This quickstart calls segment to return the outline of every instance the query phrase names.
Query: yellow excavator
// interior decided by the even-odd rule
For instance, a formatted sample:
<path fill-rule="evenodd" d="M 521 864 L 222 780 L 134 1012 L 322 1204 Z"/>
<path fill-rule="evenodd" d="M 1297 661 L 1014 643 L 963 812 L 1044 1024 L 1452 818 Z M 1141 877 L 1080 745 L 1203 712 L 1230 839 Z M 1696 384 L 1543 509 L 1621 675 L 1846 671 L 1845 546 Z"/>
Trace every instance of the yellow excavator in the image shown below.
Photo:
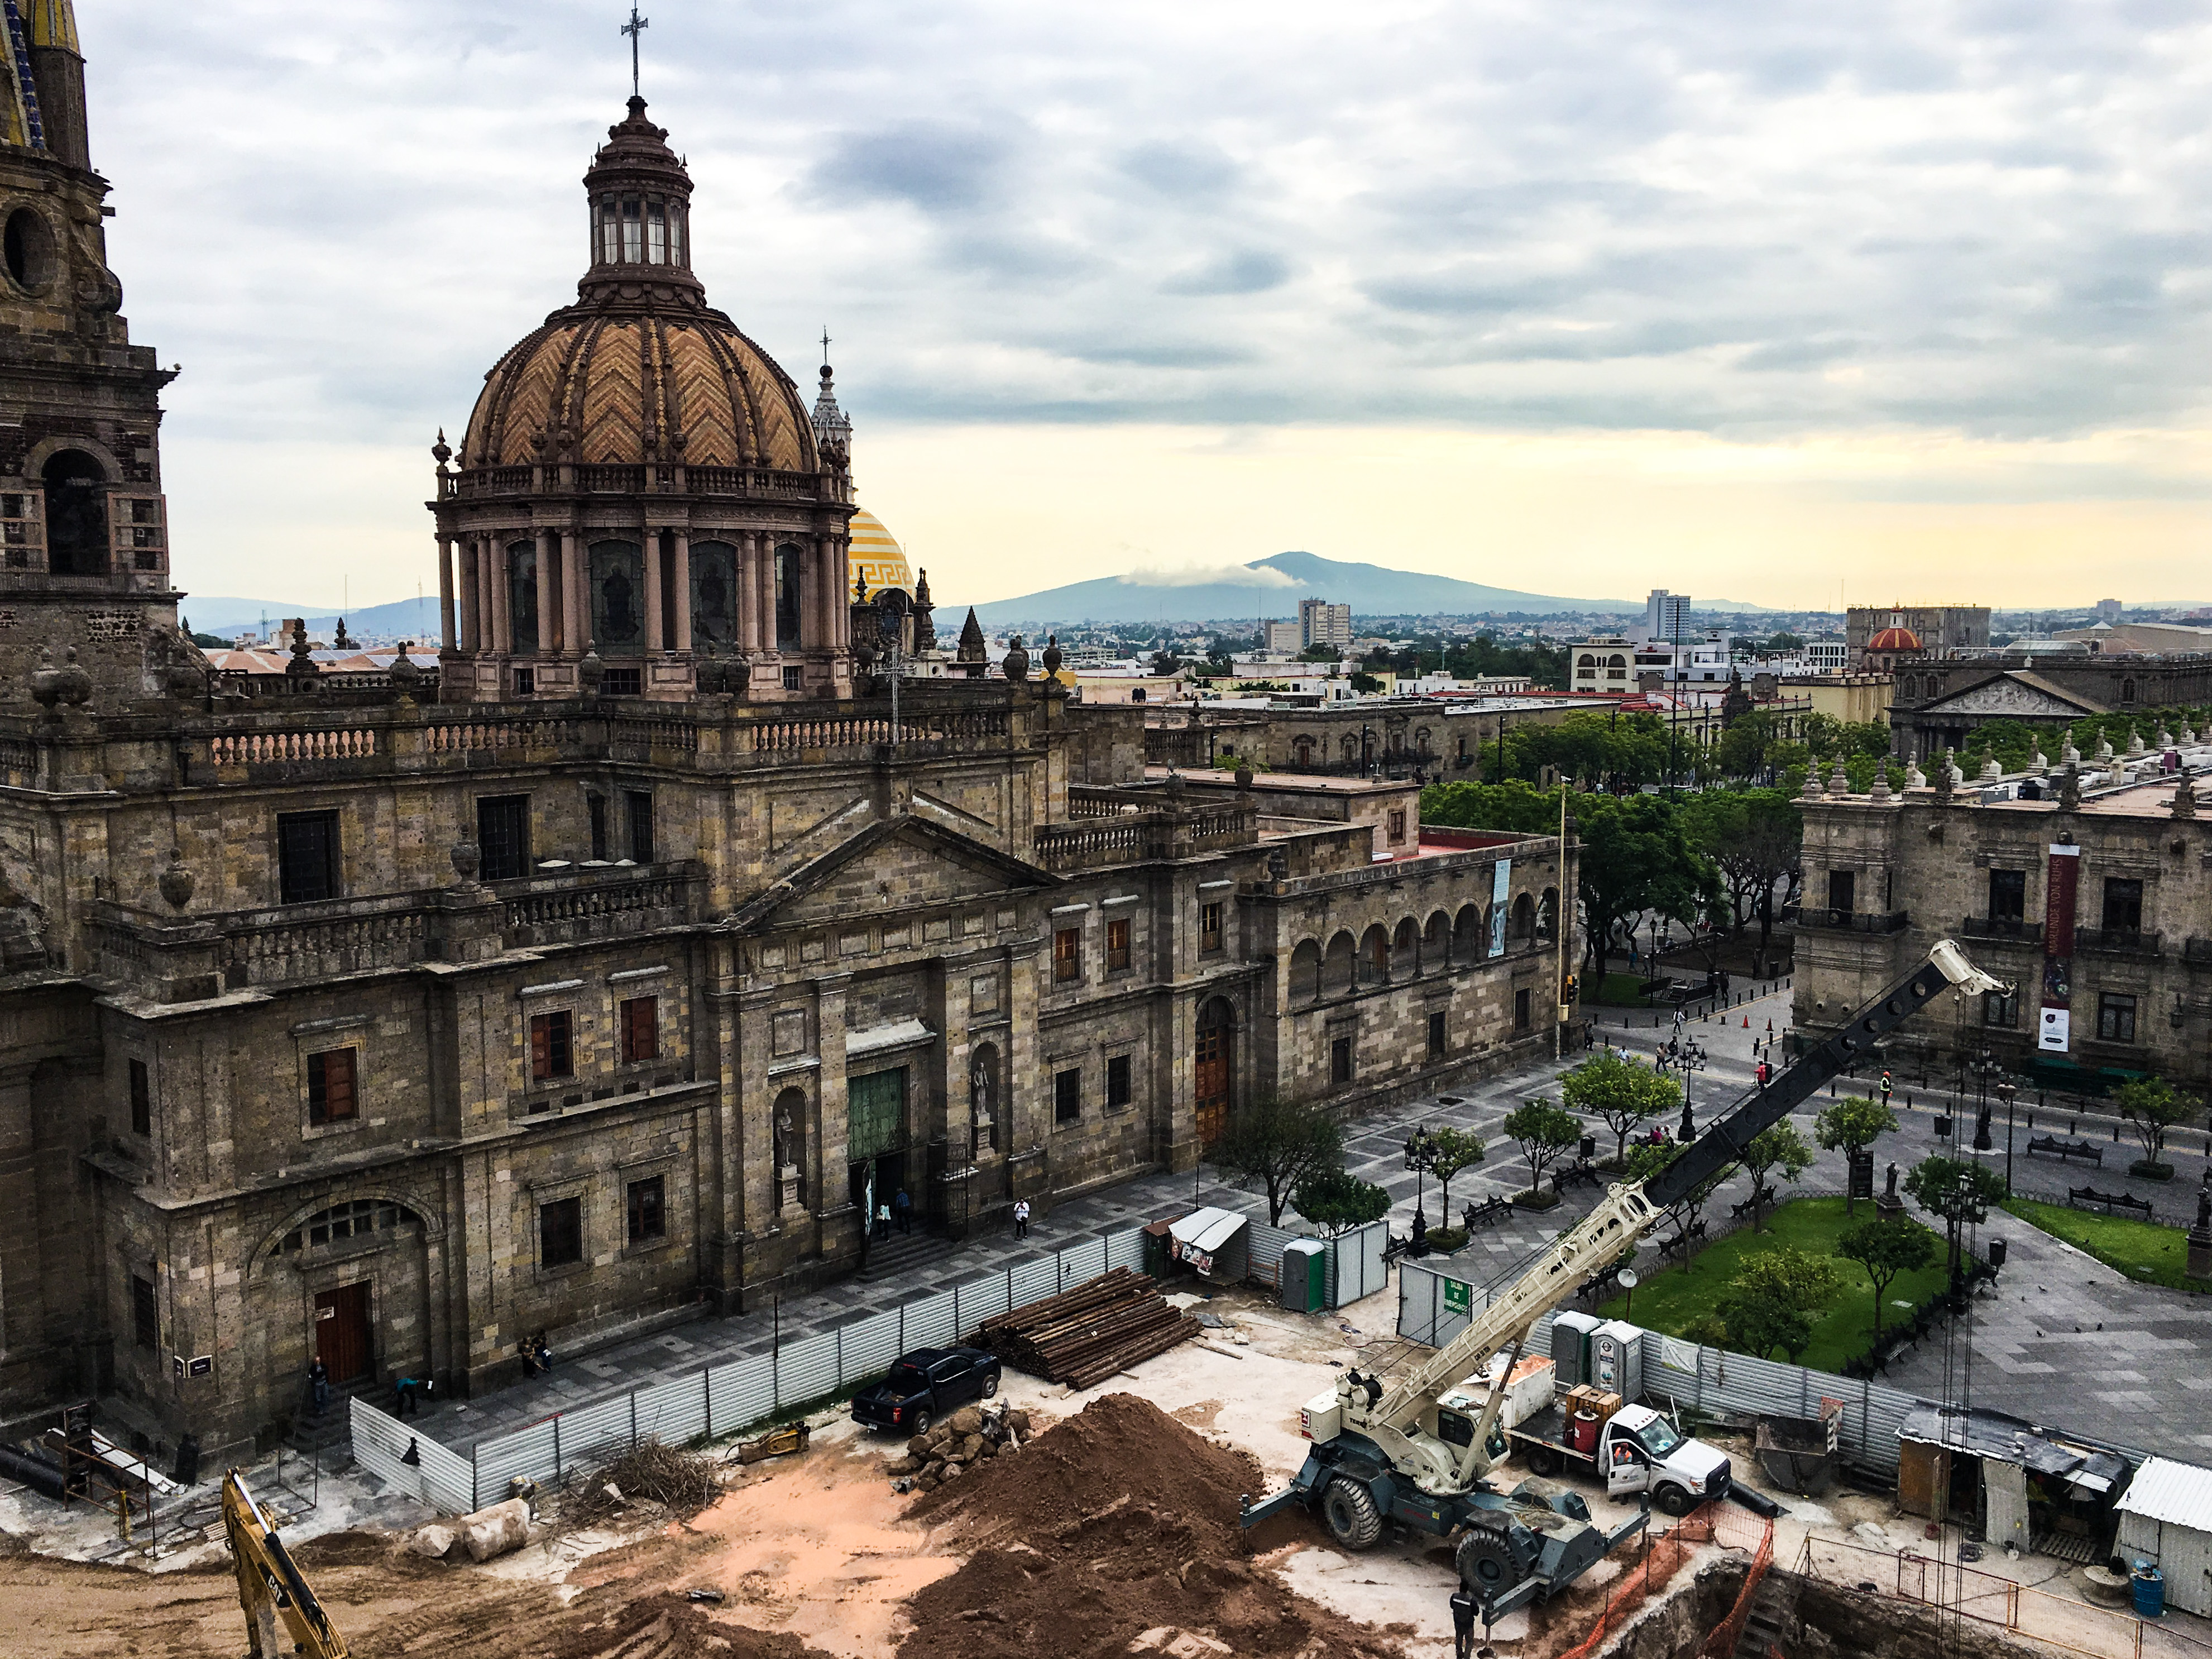
<path fill-rule="evenodd" d="M 223 1517 L 250 1641 L 247 1659 L 283 1659 L 290 1655 L 307 1656 L 307 1659 L 347 1659 L 349 1650 L 260 1507 L 246 1488 L 238 1469 L 228 1470 L 222 1489 Z M 278 1635 L 280 1620 L 289 1641 Z"/>

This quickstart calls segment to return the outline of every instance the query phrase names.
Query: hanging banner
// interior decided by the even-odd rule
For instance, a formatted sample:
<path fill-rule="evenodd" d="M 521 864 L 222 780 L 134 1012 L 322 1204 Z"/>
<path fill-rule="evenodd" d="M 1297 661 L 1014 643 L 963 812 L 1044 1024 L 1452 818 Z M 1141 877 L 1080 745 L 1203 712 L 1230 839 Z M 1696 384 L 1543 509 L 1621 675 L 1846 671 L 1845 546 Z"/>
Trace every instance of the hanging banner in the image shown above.
<path fill-rule="evenodd" d="M 2078 844 L 2051 844 L 2047 874 L 2042 994 L 2037 1048 L 2043 1052 L 2063 1053 L 2069 1051 L 2070 1017 L 2070 961 L 2074 947 L 2075 917 L 2080 862 Z"/>
<path fill-rule="evenodd" d="M 1501 859 L 1493 867 L 1493 889 L 1488 957 L 1498 957 L 1505 954 L 1508 921 L 1508 902 L 1511 862 L 1510 859 Z"/>

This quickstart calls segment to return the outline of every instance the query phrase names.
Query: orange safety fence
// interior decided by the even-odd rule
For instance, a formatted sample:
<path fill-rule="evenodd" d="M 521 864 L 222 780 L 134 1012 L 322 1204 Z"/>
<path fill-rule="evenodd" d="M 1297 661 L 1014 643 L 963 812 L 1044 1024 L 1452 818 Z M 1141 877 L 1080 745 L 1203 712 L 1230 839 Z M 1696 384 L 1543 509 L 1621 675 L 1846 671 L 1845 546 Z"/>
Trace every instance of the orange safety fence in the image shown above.
<path fill-rule="evenodd" d="M 1703 1651 L 1710 1659 L 1735 1653 L 1754 1598 L 1773 1559 L 1773 1526 L 1771 1518 L 1760 1522 L 1751 1564 L 1731 1612 L 1720 1626 L 1708 1638 Z M 1725 1521 L 1735 1517 L 1716 1516 L 1715 1535 L 1717 1541 L 1730 1543 L 1737 1540 L 1723 1536 Z"/>
<path fill-rule="evenodd" d="M 1559 1656 L 1558 1659 L 1589 1659 L 1625 1625 L 1649 1597 L 1665 1587 L 1697 1545 L 1716 1540 L 1753 1548 L 1771 1560 L 1771 1522 L 1752 1522 L 1750 1517 L 1707 1504 L 1656 1538 L 1647 1533 L 1640 1560 L 1617 1582 L 1584 1641 Z M 1742 1606 L 1748 1607 L 1748 1590 Z"/>

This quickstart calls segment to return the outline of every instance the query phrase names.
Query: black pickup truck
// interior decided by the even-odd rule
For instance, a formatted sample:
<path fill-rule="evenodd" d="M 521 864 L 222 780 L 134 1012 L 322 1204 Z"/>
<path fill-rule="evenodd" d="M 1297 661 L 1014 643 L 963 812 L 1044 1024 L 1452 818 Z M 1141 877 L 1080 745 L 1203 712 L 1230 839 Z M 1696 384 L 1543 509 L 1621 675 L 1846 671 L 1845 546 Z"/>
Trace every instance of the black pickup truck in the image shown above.
<path fill-rule="evenodd" d="M 892 1431 L 910 1437 L 925 1433 L 933 1422 L 969 1403 L 996 1395 L 1000 1382 L 1000 1365 L 998 1358 L 985 1349 L 966 1346 L 913 1350 L 893 1364 L 884 1379 L 857 1393 L 852 1404 L 852 1418 L 864 1426 Z"/>

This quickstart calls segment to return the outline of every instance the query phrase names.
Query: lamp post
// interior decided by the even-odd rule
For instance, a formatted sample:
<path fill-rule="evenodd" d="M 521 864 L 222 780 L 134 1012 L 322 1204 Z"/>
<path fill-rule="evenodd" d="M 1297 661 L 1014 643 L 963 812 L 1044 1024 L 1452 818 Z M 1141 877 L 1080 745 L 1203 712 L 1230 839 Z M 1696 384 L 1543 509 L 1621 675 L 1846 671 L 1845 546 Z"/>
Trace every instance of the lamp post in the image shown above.
<path fill-rule="evenodd" d="M 1978 1115 L 1972 1146 L 1976 1152 L 1993 1151 L 1993 1139 L 1990 1128 L 1991 1110 L 1988 1096 L 1993 1081 L 2002 1074 L 2002 1067 L 1985 1047 L 1968 1068 L 1974 1073 L 1978 1088 Z"/>
<path fill-rule="evenodd" d="M 1425 1127 L 1417 1127 L 1404 1144 L 1404 1168 L 1417 1174 L 1417 1201 L 1408 1253 L 1417 1256 L 1426 1254 L 1425 1236 L 1426 1227 L 1424 1197 L 1425 1175 L 1433 1170 L 1436 1156 L 1435 1139 Z"/>
<path fill-rule="evenodd" d="M 2014 1131 L 2016 1085 L 2008 1079 L 1996 1084 L 1996 1092 L 2006 1107 L 2008 1115 L 2008 1132 L 2006 1152 L 2006 1184 L 2008 1194 L 2012 1191 Z"/>
<path fill-rule="evenodd" d="M 1706 1068 L 1709 1064 L 1709 1054 L 1692 1038 L 1686 1036 L 1669 1045 L 1672 1052 L 1662 1055 L 1660 1065 L 1671 1066 L 1681 1073 L 1684 1087 L 1683 1111 L 1679 1131 L 1680 1139 L 1686 1145 L 1693 1140 L 1697 1133 L 1692 1115 L 1691 1093 L 1692 1081 L 1695 1071 Z"/>

